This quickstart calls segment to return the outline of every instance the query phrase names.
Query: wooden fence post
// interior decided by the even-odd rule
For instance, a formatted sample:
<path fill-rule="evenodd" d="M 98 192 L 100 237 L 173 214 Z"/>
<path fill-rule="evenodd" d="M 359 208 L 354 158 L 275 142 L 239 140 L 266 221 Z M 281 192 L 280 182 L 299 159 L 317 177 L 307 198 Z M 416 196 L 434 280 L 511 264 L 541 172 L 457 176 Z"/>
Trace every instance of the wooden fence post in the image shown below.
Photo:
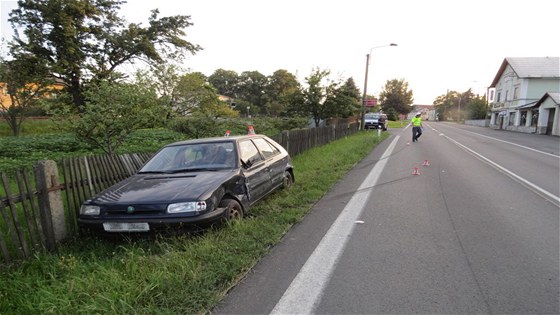
<path fill-rule="evenodd" d="M 67 234 L 65 213 L 59 183 L 58 169 L 56 163 L 51 160 L 44 160 L 38 162 L 35 166 L 35 173 L 37 189 L 39 196 L 39 204 L 41 220 L 44 228 L 44 233 L 46 234 L 47 246 L 48 250 L 54 250 L 56 243 L 66 238 Z"/>

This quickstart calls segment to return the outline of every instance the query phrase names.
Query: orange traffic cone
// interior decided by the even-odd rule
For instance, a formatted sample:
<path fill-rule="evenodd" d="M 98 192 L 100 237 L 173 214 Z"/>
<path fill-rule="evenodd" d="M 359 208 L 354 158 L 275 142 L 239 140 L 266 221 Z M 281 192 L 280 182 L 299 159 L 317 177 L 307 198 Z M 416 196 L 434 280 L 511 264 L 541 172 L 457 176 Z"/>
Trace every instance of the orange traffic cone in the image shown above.
<path fill-rule="evenodd" d="M 415 167 L 413 171 L 412 175 L 420 175 L 419 168 L 417 167 Z"/>
<path fill-rule="evenodd" d="M 430 166 L 429 161 L 428 160 L 424 160 L 424 163 L 421 165 L 426 166 Z"/>
<path fill-rule="evenodd" d="M 248 128 L 248 135 L 255 135 L 255 131 L 253 125 L 249 125 Z"/>
<path fill-rule="evenodd" d="M 231 132 L 229 131 L 231 130 L 226 130 L 225 137 L 229 137 Z"/>

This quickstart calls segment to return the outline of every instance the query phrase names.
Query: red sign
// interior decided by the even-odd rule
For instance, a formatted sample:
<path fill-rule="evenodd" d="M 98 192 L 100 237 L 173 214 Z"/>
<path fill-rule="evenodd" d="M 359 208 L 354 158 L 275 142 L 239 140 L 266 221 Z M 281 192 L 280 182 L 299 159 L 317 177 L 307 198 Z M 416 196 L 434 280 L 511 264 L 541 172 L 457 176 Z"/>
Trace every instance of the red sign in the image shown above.
<path fill-rule="evenodd" d="M 377 99 L 375 98 L 371 99 L 367 99 L 366 102 L 365 106 L 369 106 L 373 107 L 377 105 Z"/>

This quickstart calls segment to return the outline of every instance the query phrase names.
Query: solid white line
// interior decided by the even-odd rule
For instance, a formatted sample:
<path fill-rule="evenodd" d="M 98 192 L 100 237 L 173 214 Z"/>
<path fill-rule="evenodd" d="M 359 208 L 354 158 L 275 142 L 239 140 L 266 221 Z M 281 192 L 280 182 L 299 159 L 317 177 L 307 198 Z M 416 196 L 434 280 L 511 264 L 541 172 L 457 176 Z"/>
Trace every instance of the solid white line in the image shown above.
<path fill-rule="evenodd" d="M 401 136 L 396 136 L 382 156 L 373 168 L 332 225 L 292 282 L 270 314 L 312 314 L 320 300 L 324 289 L 337 262 L 348 240 L 370 194 L 398 141 Z"/>
<path fill-rule="evenodd" d="M 447 136 L 444 136 L 449 140 L 465 150 L 472 154 L 476 157 L 492 166 L 507 175 L 516 180 L 545 198 L 560 205 L 560 197 L 557 196 L 549 192 L 516 174 L 496 163 L 462 144 L 451 138 Z"/>
<path fill-rule="evenodd" d="M 492 137 L 484 135 L 474 132 L 468 130 L 460 129 L 463 131 L 470 133 L 493 140 L 515 146 L 520 147 L 527 150 L 542 154 L 560 159 L 560 155 L 558 155 L 542 151 L 525 146 L 521 145 L 511 142 Z"/>
<path fill-rule="evenodd" d="M 466 130 L 462 130 L 482 137 L 483 137 L 491 139 L 497 141 L 516 146 L 535 152 L 560 159 L 560 156 L 546 152 L 535 149 L 521 145 L 503 140 L 488 136 L 484 135 L 474 132 Z"/>

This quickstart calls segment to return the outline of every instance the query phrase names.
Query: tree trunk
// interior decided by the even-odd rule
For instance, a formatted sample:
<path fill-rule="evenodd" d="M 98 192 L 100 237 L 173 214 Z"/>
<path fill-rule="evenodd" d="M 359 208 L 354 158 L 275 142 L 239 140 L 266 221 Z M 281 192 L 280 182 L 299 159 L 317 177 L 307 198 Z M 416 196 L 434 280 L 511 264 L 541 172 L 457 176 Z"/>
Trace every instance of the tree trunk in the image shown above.
<path fill-rule="evenodd" d="M 76 107 L 76 108 L 80 108 L 80 106 L 84 105 L 84 102 L 81 89 L 81 82 L 79 74 L 74 73 L 73 75 L 72 73 L 71 91 L 72 99 L 73 97 L 73 102 Z"/>

